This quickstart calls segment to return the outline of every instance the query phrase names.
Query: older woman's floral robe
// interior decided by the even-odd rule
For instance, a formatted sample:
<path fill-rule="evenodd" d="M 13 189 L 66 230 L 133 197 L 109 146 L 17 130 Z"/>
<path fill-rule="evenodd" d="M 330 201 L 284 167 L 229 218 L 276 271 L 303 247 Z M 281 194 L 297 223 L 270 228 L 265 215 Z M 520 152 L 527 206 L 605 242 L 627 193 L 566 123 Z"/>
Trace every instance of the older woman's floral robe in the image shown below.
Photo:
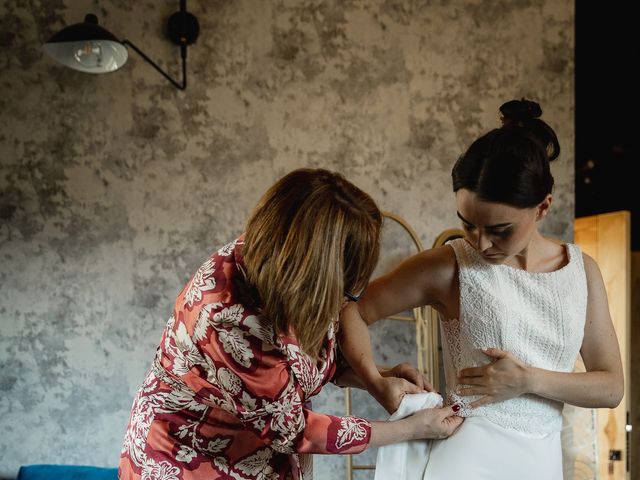
<path fill-rule="evenodd" d="M 272 327 L 241 301 L 236 280 L 241 277 L 241 238 L 217 251 L 202 265 L 178 297 L 151 368 L 134 400 L 119 466 L 119 478 L 124 479 L 262 479 L 311 478 L 305 455 L 314 453 L 335 454 L 359 453 L 369 446 L 371 423 L 358 417 L 339 417 L 317 413 L 308 408 L 308 401 L 336 373 L 334 325 L 329 328 L 321 361 L 317 363 L 302 352 L 294 337 L 276 335 Z"/>

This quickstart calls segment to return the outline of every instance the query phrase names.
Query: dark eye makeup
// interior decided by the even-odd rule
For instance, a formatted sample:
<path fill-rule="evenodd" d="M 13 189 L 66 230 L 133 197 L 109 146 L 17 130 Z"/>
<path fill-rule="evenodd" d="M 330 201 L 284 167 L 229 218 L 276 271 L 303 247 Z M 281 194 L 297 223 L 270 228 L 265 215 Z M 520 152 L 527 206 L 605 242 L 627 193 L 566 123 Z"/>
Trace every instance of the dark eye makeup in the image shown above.
<path fill-rule="evenodd" d="M 487 234 L 494 235 L 501 238 L 505 238 L 511 235 L 513 229 L 510 225 L 509 227 L 503 228 L 497 230 L 487 229 Z M 472 225 L 462 221 L 462 225 L 465 230 L 470 231 L 475 230 L 476 227 Z"/>
<path fill-rule="evenodd" d="M 512 232 L 512 228 L 509 228 L 511 227 L 499 230 L 495 230 L 488 232 L 499 237 L 504 238 L 508 237 Z"/>

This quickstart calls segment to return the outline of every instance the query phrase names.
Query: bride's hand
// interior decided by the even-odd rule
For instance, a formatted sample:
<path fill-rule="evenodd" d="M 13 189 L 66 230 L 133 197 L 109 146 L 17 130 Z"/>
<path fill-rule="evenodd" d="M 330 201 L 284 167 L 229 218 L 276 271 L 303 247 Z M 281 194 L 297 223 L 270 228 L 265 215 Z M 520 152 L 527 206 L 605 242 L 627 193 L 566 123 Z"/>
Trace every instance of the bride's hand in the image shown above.
<path fill-rule="evenodd" d="M 459 389 L 458 394 L 462 396 L 483 395 L 483 397 L 473 402 L 470 406 L 474 408 L 487 404 L 502 401 L 522 395 L 528 391 L 528 366 L 508 352 L 495 348 L 482 349 L 485 354 L 493 359 L 492 363 L 480 367 L 466 368 L 459 372 L 457 380 L 459 385 L 465 385 Z"/>

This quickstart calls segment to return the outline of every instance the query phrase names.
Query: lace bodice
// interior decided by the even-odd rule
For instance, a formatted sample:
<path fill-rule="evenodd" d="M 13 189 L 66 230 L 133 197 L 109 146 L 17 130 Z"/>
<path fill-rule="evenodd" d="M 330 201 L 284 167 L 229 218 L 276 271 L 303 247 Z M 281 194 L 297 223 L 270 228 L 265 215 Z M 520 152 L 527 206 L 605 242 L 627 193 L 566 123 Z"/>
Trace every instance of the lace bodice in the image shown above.
<path fill-rule="evenodd" d="M 562 403 L 533 395 L 525 395 L 501 402 L 470 409 L 466 406 L 479 397 L 461 397 L 455 394 L 457 371 L 463 368 L 484 365 L 490 361 L 480 349 L 493 347 L 508 351 L 529 365 L 544 369 L 565 372 L 572 372 L 582 343 L 587 301 L 587 286 L 582 254 L 578 246 L 571 244 L 566 245 L 569 261 L 565 266 L 553 272 L 535 273 L 517 269 L 506 265 L 488 264 L 464 239 L 457 239 L 448 243 L 455 251 L 459 269 L 460 297 L 460 318 L 441 322 L 448 402 L 462 404 L 462 416 L 483 416 L 501 426 L 531 435 L 541 435 L 560 430 L 562 425 Z"/>

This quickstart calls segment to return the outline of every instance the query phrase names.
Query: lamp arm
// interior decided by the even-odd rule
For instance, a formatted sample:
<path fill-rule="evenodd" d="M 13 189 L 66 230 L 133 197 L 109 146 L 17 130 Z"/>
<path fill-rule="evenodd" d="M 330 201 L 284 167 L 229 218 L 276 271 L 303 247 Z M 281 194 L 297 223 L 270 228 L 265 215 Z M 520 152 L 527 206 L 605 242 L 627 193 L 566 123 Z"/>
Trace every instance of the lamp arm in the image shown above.
<path fill-rule="evenodd" d="M 121 43 L 129 46 L 135 51 L 147 62 L 156 70 L 168 80 L 177 88 L 181 90 L 185 90 L 187 85 L 187 80 L 186 59 L 187 55 L 186 50 L 186 45 L 180 45 L 181 49 L 182 69 L 182 83 L 180 84 L 175 80 L 167 73 L 163 70 L 141 50 L 131 42 L 127 40 L 122 40 Z"/>

